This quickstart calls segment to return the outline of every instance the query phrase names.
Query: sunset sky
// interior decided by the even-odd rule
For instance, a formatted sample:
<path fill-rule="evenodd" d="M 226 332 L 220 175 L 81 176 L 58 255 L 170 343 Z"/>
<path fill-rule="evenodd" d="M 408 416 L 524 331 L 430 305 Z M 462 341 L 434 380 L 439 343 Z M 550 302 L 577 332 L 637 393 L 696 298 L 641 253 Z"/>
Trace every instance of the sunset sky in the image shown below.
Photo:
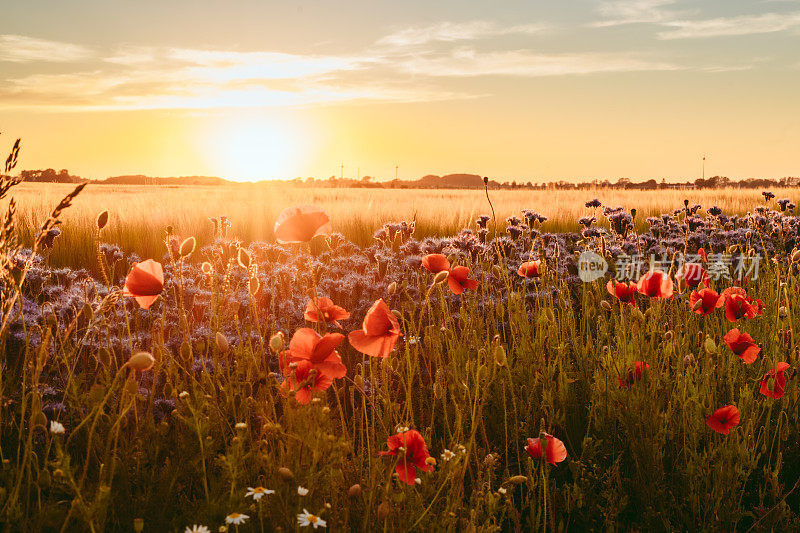
<path fill-rule="evenodd" d="M 800 0 L 690 2 L 661 0 L 471 2 L 461 1 L 190 1 L 28 0 L 5 3 L 0 21 L 0 145 L 5 150 L 16 136 L 23 138 L 20 168 L 64 168 L 87 178 L 138 173 L 156 176 L 215 175 L 238 180 L 338 175 L 343 162 L 345 177 L 393 178 L 396 164 L 401 178 L 414 179 L 428 173 L 470 172 L 502 180 L 542 181 L 555 179 L 620 178 L 693 179 L 700 176 L 702 154 L 708 154 L 707 174 L 747 177 L 800 176 Z"/>

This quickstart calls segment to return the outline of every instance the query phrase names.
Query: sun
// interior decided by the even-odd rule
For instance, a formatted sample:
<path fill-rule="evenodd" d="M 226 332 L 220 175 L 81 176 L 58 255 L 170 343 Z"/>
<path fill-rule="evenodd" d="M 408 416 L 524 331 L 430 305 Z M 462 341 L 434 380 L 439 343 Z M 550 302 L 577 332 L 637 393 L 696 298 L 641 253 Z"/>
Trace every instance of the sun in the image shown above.
<path fill-rule="evenodd" d="M 206 156 L 209 160 L 209 164 L 220 177 L 236 181 L 244 181 L 294 178 L 298 163 L 300 146 L 298 129 L 293 124 L 267 119 L 252 118 L 249 119 L 226 120 L 214 125 L 208 136 L 207 151 Z"/>

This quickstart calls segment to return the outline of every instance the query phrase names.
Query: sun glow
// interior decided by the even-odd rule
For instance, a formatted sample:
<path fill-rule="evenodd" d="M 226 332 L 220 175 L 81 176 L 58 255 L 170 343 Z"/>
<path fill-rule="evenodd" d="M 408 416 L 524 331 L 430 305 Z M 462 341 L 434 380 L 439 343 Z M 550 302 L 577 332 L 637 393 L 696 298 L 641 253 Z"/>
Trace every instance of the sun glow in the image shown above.
<path fill-rule="evenodd" d="M 207 156 L 210 168 L 214 169 L 213 173 L 227 179 L 238 181 L 293 178 L 298 166 L 298 160 L 301 149 L 300 136 L 296 125 L 272 119 L 250 118 L 226 121 L 214 128 L 208 136 Z"/>

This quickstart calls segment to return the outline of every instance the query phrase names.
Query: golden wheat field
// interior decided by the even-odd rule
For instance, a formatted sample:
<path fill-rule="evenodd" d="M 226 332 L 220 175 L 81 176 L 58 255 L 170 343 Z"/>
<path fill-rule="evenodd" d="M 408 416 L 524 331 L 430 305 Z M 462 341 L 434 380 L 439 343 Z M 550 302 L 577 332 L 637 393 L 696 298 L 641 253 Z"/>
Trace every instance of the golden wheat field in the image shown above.
<path fill-rule="evenodd" d="M 77 198 L 73 207 L 64 216 L 64 234 L 57 240 L 50 259 L 56 265 L 92 264 L 94 254 L 94 218 L 103 210 L 110 211 L 111 221 L 104 234 L 105 241 L 119 244 L 123 249 L 135 250 L 144 256 L 157 256 L 163 252 L 164 227 L 172 226 L 177 235 L 195 236 L 202 242 L 211 241 L 213 232 L 211 217 L 227 216 L 231 224 L 231 234 L 243 241 L 273 240 L 272 226 L 278 213 L 287 205 L 312 204 L 322 206 L 331 216 L 334 229 L 360 246 L 370 243 L 374 231 L 387 222 L 416 220 L 416 235 L 420 237 L 453 235 L 463 228 L 474 228 L 477 215 L 492 213 L 483 190 L 450 190 L 340 189 L 299 187 L 286 184 L 247 184 L 225 187 L 179 186 L 178 187 L 90 185 Z M 489 193 L 499 223 L 504 224 L 507 217 L 520 214 L 521 209 L 530 209 L 548 217 L 542 231 L 559 232 L 580 230 L 577 219 L 592 212 L 584 204 L 595 197 L 604 205 L 637 208 L 637 225 L 645 225 L 644 218 L 682 207 L 685 199 L 708 208 L 715 205 L 732 214 L 742 214 L 764 201 L 759 191 L 754 189 L 641 191 L 598 189 L 577 191 L 495 190 Z M 15 190 L 24 239 L 30 239 L 32 232 L 73 185 L 29 183 Z M 799 197 L 800 189 L 783 189 L 777 197 Z"/>

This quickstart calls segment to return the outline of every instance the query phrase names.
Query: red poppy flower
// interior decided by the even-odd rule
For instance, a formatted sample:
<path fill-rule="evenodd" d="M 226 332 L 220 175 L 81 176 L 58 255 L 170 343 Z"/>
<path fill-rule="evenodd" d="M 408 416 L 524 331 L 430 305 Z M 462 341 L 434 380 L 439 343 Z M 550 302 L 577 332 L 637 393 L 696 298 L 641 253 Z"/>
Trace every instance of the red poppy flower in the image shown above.
<path fill-rule="evenodd" d="M 428 254 L 422 258 L 422 266 L 434 274 L 444 271 L 450 271 L 450 261 L 442 254 Z"/>
<path fill-rule="evenodd" d="M 542 439 L 544 439 L 544 457 L 547 462 L 554 465 L 565 460 L 567 456 L 567 451 L 562 441 L 543 431 L 538 438 L 528 438 L 525 449 L 533 459 L 542 459 Z"/>
<path fill-rule="evenodd" d="M 635 294 L 639 291 L 636 283 L 631 281 L 627 283 L 619 282 L 614 279 L 608 281 L 606 287 L 608 292 L 622 302 L 629 303 L 635 307 L 637 306 L 635 298 Z"/>
<path fill-rule="evenodd" d="M 469 278 L 469 268 L 465 266 L 456 266 L 450 270 L 448 278 L 448 285 L 451 291 L 455 294 L 461 294 L 465 288 L 466 289 L 475 290 L 478 286 L 478 281 Z"/>
<path fill-rule="evenodd" d="M 348 338 L 351 345 L 360 352 L 373 357 L 387 357 L 392 350 L 397 340 L 401 335 L 399 322 L 383 299 L 379 299 L 369 309 L 363 321 L 362 329 L 350 332 Z"/>
<path fill-rule="evenodd" d="M 779 362 L 775 368 L 764 375 L 760 388 L 760 393 L 770 398 L 779 399 L 784 395 L 785 386 L 787 381 L 784 371 L 791 367 L 785 362 Z"/>
<path fill-rule="evenodd" d="M 653 270 L 642 276 L 638 282 L 637 287 L 638 291 L 646 296 L 660 298 L 669 298 L 673 295 L 674 287 L 672 280 L 666 273 L 660 270 Z"/>
<path fill-rule="evenodd" d="M 301 360 L 287 364 L 288 374 L 284 370 L 285 378 L 281 386 L 285 392 L 294 392 L 297 402 L 304 405 L 309 403 L 314 391 L 324 391 L 328 389 L 332 383 L 333 378 L 318 369 L 309 360 Z"/>
<path fill-rule="evenodd" d="M 324 297 L 319 297 L 313 300 L 309 300 L 304 316 L 307 321 L 314 322 L 320 322 L 324 320 L 327 323 L 331 323 L 337 327 L 341 327 L 338 321 L 350 318 L 350 313 L 343 308 L 334 304 L 330 298 Z"/>
<path fill-rule="evenodd" d="M 523 262 L 520 266 L 517 272 L 519 276 L 527 278 L 531 278 L 533 277 L 537 278 L 541 276 L 541 264 L 540 260 L 533 261 Z"/>
<path fill-rule="evenodd" d="M 732 328 L 723 338 L 729 348 L 747 364 L 752 364 L 756 359 L 762 349 L 755 343 L 753 338 L 749 334 L 740 332 L 738 328 Z"/>
<path fill-rule="evenodd" d="M 696 314 L 707 315 L 711 313 L 716 309 L 722 307 L 724 304 L 724 299 L 715 291 L 709 288 L 705 288 L 698 291 L 696 290 L 691 293 L 689 302 L 692 309 Z"/>
<path fill-rule="evenodd" d="M 734 322 L 739 319 L 744 318 L 753 318 L 760 315 L 763 311 L 763 302 L 756 300 L 748 299 L 746 291 L 738 286 L 725 289 L 720 296 L 725 297 L 725 316 L 729 322 Z"/>
<path fill-rule="evenodd" d="M 710 277 L 706 270 L 698 263 L 684 263 L 681 267 L 676 275 L 676 280 L 683 280 L 689 288 L 695 288 L 702 283 L 708 288 Z"/>
<path fill-rule="evenodd" d="M 706 251 L 703 249 L 705 248 L 700 247 L 697 252 L 698 254 L 701 258 L 703 262 L 707 263 L 708 261 L 708 257 Z"/>
<path fill-rule="evenodd" d="M 301 243 L 310 241 L 315 237 L 321 235 L 331 235 L 332 228 L 329 216 L 324 210 L 315 206 L 305 205 L 285 209 L 279 214 L 275 224 L 274 231 L 277 241 L 281 243 Z"/>
<path fill-rule="evenodd" d="M 740 420 L 740 414 L 735 405 L 726 405 L 713 412 L 706 420 L 708 426 L 715 431 L 726 436 L 731 428 L 739 424 Z"/>
<path fill-rule="evenodd" d="M 290 341 L 288 349 L 281 354 L 281 367 L 293 362 L 308 361 L 320 372 L 332 378 L 340 378 L 346 376 L 346 369 L 336 349 L 345 337 L 339 333 L 330 333 L 322 337 L 311 328 L 300 328 L 295 333 Z"/>
<path fill-rule="evenodd" d="M 410 485 L 413 485 L 417 476 L 417 469 L 426 472 L 431 471 L 433 467 L 426 462 L 430 456 L 425 442 L 420 433 L 415 430 L 407 430 L 391 436 L 387 439 L 387 445 L 390 450 L 379 452 L 382 456 L 398 456 L 399 459 L 395 469 L 401 481 Z"/>
<path fill-rule="evenodd" d="M 637 361 L 628 371 L 624 376 L 618 377 L 619 387 L 622 388 L 629 388 L 642 379 L 646 372 L 650 369 L 649 365 L 641 361 Z"/>
<path fill-rule="evenodd" d="M 164 283 L 163 269 L 161 264 L 151 259 L 138 263 L 134 263 L 131 270 L 126 278 L 122 296 L 133 297 L 142 309 L 148 309 L 154 302 L 162 292 Z"/>

